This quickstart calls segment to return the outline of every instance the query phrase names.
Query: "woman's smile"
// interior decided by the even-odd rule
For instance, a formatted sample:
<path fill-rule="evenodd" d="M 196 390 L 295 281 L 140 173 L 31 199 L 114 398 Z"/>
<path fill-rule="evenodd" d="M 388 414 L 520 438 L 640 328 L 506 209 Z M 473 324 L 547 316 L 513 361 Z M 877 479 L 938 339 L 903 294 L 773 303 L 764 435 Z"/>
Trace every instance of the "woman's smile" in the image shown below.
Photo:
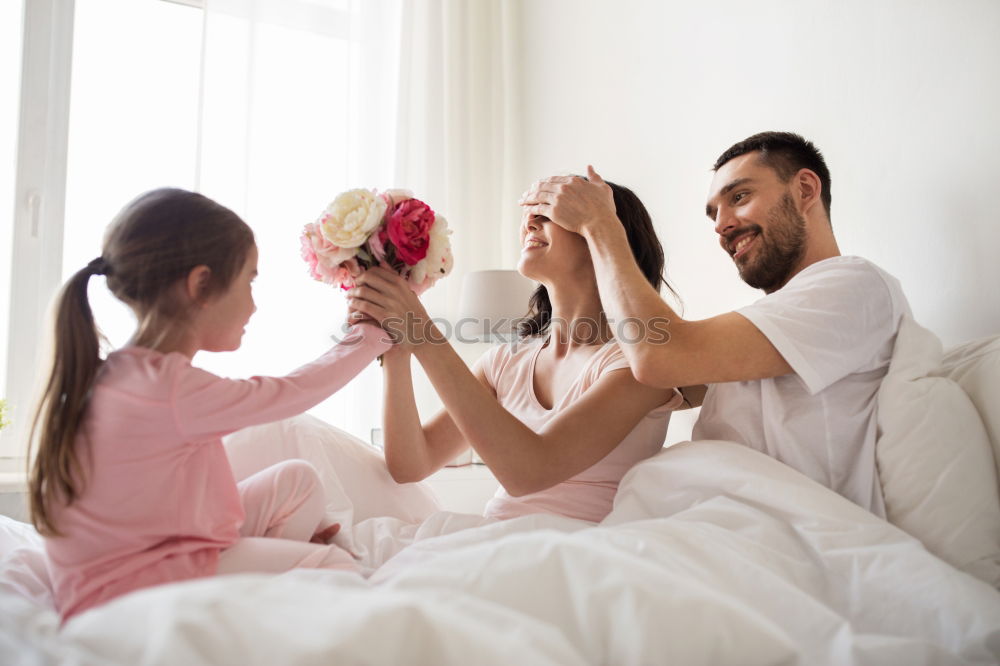
<path fill-rule="evenodd" d="M 540 238 L 533 236 L 529 236 L 524 239 L 522 251 L 527 251 L 544 247 L 545 247 L 549 244 Z"/>

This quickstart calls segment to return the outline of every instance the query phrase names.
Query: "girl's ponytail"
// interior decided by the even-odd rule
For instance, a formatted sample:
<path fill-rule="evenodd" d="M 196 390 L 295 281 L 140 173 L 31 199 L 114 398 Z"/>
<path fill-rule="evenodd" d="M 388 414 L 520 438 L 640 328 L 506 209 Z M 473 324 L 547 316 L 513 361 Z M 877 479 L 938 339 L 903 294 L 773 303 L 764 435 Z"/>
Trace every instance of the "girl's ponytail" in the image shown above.
<path fill-rule="evenodd" d="M 51 372 L 36 413 L 31 433 L 32 443 L 38 431 L 38 452 L 30 474 L 29 487 L 31 521 L 37 530 L 47 536 L 59 535 L 51 508 L 57 504 L 68 505 L 79 495 L 84 478 L 82 466 L 75 445 L 77 433 L 87 406 L 96 376 L 101 364 L 99 335 L 88 299 L 88 286 L 91 275 L 106 275 L 109 267 L 103 258 L 98 258 L 72 276 L 59 295 L 56 314 L 54 354 Z"/>

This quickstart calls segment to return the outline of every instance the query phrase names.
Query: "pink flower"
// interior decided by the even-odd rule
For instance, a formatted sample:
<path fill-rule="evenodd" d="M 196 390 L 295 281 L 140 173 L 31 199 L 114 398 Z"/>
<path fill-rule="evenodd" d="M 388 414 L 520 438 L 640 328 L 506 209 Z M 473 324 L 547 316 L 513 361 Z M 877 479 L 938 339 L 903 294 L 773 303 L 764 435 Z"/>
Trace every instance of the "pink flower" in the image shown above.
<path fill-rule="evenodd" d="M 363 271 L 356 258 L 351 258 L 339 264 L 334 271 L 334 277 L 332 284 L 339 286 L 343 290 L 348 290 L 354 287 L 356 278 L 361 275 Z"/>
<path fill-rule="evenodd" d="M 396 256 L 408 266 L 413 266 L 426 256 L 430 237 L 430 229 L 434 222 L 435 215 L 428 205 L 417 199 L 410 198 L 397 204 L 393 209 L 384 227 L 379 232 L 379 239 L 383 245 L 387 239 L 396 247 Z"/>
<path fill-rule="evenodd" d="M 313 279 L 329 284 L 339 284 L 338 267 L 345 261 L 352 260 L 357 251 L 357 248 L 341 248 L 329 242 L 322 234 L 317 224 L 306 224 L 300 237 L 301 245 L 301 256 L 306 261 L 310 275 Z"/>
<path fill-rule="evenodd" d="M 386 260 L 386 250 L 381 237 L 382 235 L 383 230 L 379 230 L 379 232 L 374 233 L 368 238 L 366 246 L 369 253 L 373 258 L 376 265 L 380 264 Z"/>

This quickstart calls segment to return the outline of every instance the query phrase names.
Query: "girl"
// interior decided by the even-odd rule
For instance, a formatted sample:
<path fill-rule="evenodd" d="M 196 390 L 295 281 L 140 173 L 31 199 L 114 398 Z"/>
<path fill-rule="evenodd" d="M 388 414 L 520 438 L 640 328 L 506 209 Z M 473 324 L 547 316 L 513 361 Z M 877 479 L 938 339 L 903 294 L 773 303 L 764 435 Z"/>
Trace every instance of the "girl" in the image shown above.
<path fill-rule="evenodd" d="M 613 331 L 603 313 L 593 268 L 585 239 L 541 217 L 525 214 L 520 229 L 522 248 L 518 271 L 541 283 L 530 302 L 531 313 L 520 329 L 522 344 L 495 346 L 470 371 L 437 330 L 425 324 L 430 320 L 420 301 L 395 274 L 379 268 L 367 271 L 351 294 L 352 320 L 370 317 L 383 324 L 400 343 L 385 355 L 385 455 L 391 473 L 399 483 L 427 478 L 471 445 L 503 486 L 486 508 L 486 518 L 504 519 L 532 513 L 549 513 L 598 522 L 610 512 L 619 480 L 632 465 L 662 449 L 670 412 L 684 402 L 678 390 L 650 388 L 636 381 L 614 336 L 629 331 Z M 650 283 L 658 290 L 663 283 L 664 256 L 647 211 L 636 195 L 626 188 L 609 183 L 633 253 Z M 410 371 L 410 354 L 417 356 L 446 408 L 423 427 L 418 420 Z M 656 335 L 649 327 L 631 334 Z"/>
<path fill-rule="evenodd" d="M 29 485 L 32 522 L 44 536 L 57 607 L 64 619 L 137 588 L 220 573 L 283 571 L 294 567 L 355 568 L 349 554 L 336 547 L 311 542 L 323 518 L 324 499 L 315 469 L 303 461 L 285 461 L 236 484 L 219 438 L 244 427 L 277 420 L 302 412 L 334 393 L 389 346 L 377 327 L 356 325 L 347 339 L 311 363 L 282 378 L 223 379 L 190 365 L 195 352 L 236 350 L 255 308 L 250 285 L 257 272 L 257 252 L 252 231 L 235 213 L 201 195 L 177 189 L 161 189 L 144 194 L 126 206 L 108 228 L 101 256 L 71 277 L 58 299 L 54 364 L 34 423 L 40 442 Z M 130 344 L 100 360 L 98 335 L 86 294 L 93 275 L 106 275 L 109 290 L 133 310 L 139 323 Z"/>

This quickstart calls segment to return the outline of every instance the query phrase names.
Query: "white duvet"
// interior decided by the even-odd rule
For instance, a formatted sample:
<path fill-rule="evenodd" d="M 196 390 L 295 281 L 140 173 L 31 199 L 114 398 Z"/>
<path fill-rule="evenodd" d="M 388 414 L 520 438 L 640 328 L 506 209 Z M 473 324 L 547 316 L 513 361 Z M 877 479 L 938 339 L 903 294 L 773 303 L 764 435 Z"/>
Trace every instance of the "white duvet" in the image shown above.
<path fill-rule="evenodd" d="M 599 526 L 552 516 L 534 516 L 495 524 L 456 514 L 434 513 L 417 530 L 392 519 L 363 522 L 353 537 L 357 544 L 402 533 L 417 540 L 366 578 L 341 572 L 297 571 L 277 576 L 219 577 L 136 592 L 79 616 L 60 630 L 37 577 L 37 539 L 31 531 L 10 520 L 0 525 L 0 664 L 64 663 L 69 664 L 655 664 L 816 664 L 927 665 L 1000 663 L 1000 592 L 934 557 L 915 539 L 774 460 L 730 442 L 694 442 L 676 446 L 635 467 L 623 481 L 613 513 Z"/>

